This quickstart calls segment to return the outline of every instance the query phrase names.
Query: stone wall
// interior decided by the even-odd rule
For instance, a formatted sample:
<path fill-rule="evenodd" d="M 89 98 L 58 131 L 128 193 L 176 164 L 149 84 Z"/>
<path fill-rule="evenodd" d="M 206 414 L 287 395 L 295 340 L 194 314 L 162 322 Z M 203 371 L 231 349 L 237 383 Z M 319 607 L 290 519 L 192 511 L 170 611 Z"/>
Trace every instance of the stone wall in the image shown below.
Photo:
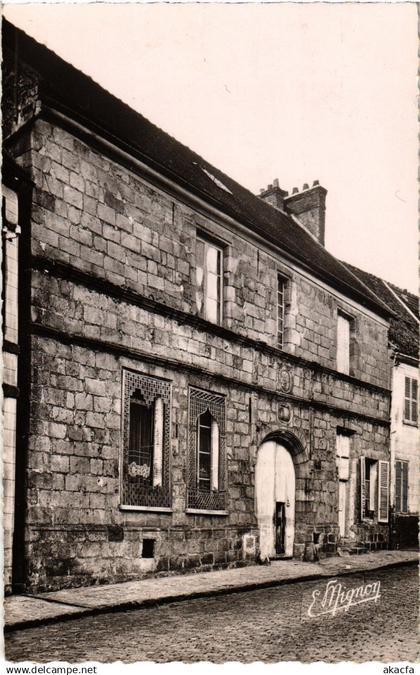
<path fill-rule="evenodd" d="M 38 119 L 31 133 L 20 138 L 15 150 L 19 162 L 30 170 L 35 185 L 32 215 L 32 252 L 36 257 L 32 274 L 32 375 L 26 535 L 29 589 L 46 589 L 135 578 L 150 572 L 161 573 L 243 564 L 242 537 L 250 532 L 258 537 L 255 509 L 255 468 L 258 446 L 276 431 L 297 439 L 303 450 L 295 459 L 296 481 L 295 555 L 304 556 L 317 535 L 321 555 L 335 551 L 338 533 L 335 443 L 338 426 L 354 432 L 354 461 L 367 450 L 378 459 L 387 459 L 389 403 L 387 363 L 386 324 L 334 294 L 251 241 L 199 213 L 104 157 L 62 129 Z M 170 435 L 172 512 L 165 513 L 120 509 L 120 471 L 123 367 L 171 381 L 172 394 Z M 188 433 L 188 385 L 226 395 L 227 515 L 185 513 Z M 195 293 L 195 246 L 197 230 L 205 230 L 224 243 L 224 330 L 197 320 Z M 352 374 L 364 382 L 334 372 L 337 314 L 339 308 L 354 317 L 357 340 Z M 288 277 L 285 352 L 275 350 L 277 273 Z M 156 539 L 153 561 L 141 556 L 146 539 Z M 289 408 L 289 421 L 281 421 L 283 407 Z M 352 506 L 357 524 L 357 501 Z"/>
<path fill-rule="evenodd" d="M 285 350 L 334 369 L 336 365 L 337 311 L 344 308 L 354 321 L 353 359 L 351 374 L 378 386 L 389 387 L 389 366 L 386 341 L 387 326 L 366 313 L 288 267 L 277 258 L 218 223 L 203 216 L 97 153 L 76 138 L 56 126 L 37 120 L 31 137 L 19 160 L 31 168 L 36 187 L 33 215 L 33 253 L 64 262 L 196 316 L 195 251 L 197 229 L 202 229 L 224 241 L 224 325 L 242 335 L 276 346 L 277 274 L 283 271 L 290 281 L 285 321 Z"/>

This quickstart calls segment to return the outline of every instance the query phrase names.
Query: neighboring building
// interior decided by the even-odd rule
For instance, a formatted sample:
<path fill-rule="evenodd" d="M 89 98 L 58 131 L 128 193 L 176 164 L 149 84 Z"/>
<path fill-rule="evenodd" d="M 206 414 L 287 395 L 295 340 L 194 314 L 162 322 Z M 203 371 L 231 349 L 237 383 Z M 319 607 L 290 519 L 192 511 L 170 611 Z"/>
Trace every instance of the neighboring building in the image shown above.
<path fill-rule="evenodd" d="M 315 184 L 289 196 L 274 183 L 258 198 L 43 47 L 4 20 L 3 113 L 5 151 L 29 180 L 20 237 L 18 370 L 19 382 L 15 512 L 6 521 L 6 541 L 13 539 L 13 560 L 5 559 L 9 589 L 47 589 L 136 578 L 146 573 L 246 564 L 260 557 L 325 555 L 335 553 L 338 541 L 386 548 L 388 539 L 390 382 L 388 348 L 389 308 L 322 246 L 326 190 Z M 9 471 L 9 495 L 13 494 L 13 475 Z"/>
<path fill-rule="evenodd" d="M 414 295 L 370 274 L 348 265 L 349 269 L 361 279 L 366 285 L 392 309 L 394 316 L 390 321 L 389 340 L 392 363 L 391 445 L 391 463 L 390 504 L 392 512 L 392 545 L 397 548 L 418 545 L 418 520 L 420 504 L 420 446 L 418 405 L 419 401 L 418 381 L 419 377 L 419 298 Z"/>
<path fill-rule="evenodd" d="M 2 171 L 2 279 L 2 355 L 3 370 L 2 372 L 3 390 L 3 497 L 4 554 L 5 582 L 8 588 L 11 583 L 11 572 L 15 499 L 20 495 L 15 495 L 17 424 L 17 403 L 21 381 L 18 365 L 18 358 L 24 359 L 24 354 L 19 355 L 20 350 L 19 346 L 22 342 L 22 330 L 19 319 L 18 302 L 19 269 L 18 258 L 22 256 L 19 247 L 19 239 L 21 228 L 25 222 L 25 208 L 28 204 L 29 191 L 31 187 L 24 172 L 17 166 L 6 158 L 3 162 Z"/>

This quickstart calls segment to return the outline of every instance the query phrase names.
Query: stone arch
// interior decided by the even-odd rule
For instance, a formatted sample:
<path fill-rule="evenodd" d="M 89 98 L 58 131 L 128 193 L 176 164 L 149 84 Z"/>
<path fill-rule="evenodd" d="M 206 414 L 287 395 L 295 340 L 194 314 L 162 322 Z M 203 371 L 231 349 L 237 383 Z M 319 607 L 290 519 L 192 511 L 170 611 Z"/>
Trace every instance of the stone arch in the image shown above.
<path fill-rule="evenodd" d="M 265 443 L 269 441 L 273 441 L 287 448 L 292 457 L 295 464 L 298 464 L 306 461 L 307 459 L 305 448 L 300 439 L 292 432 L 288 430 L 280 429 L 269 433 L 263 438 L 259 444 L 259 448 Z"/>

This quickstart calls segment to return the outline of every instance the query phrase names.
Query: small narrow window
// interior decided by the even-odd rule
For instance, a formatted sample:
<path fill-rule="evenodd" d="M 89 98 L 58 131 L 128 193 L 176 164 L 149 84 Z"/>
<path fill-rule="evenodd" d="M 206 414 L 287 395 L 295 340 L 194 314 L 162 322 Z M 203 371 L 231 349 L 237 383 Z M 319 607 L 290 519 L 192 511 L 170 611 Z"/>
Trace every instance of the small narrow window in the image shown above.
<path fill-rule="evenodd" d="M 149 559 L 154 557 L 155 540 L 153 539 L 144 539 L 142 543 L 142 558 L 147 558 Z"/>
<path fill-rule="evenodd" d="M 350 344 L 351 322 L 348 318 L 338 313 L 337 322 L 337 370 L 345 374 L 350 374 Z"/>
<path fill-rule="evenodd" d="M 395 509 L 397 513 L 408 513 L 408 461 L 397 460 L 395 466 Z"/>
<path fill-rule="evenodd" d="M 404 409 L 404 421 L 413 424 L 417 424 L 418 420 L 418 382 L 416 378 L 405 377 L 405 386 Z"/>
<path fill-rule="evenodd" d="M 284 330 L 285 308 L 285 300 L 286 280 L 280 275 L 278 275 L 277 282 L 277 346 L 281 349 L 283 349 L 284 343 Z"/>
<path fill-rule="evenodd" d="M 208 411 L 199 417 L 198 450 L 198 487 L 202 490 L 209 491 L 211 486 L 211 429 L 212 419 L 211 415 Z"/>
<path fill-rule="evenodd" d="M 221 248 L 208 241 L 201 238 L 197 238 L 196 251 L 196 303 L 199 314 L 204 318 L 214 323 L 220 323 L 222 319 L 222 282 L 223 252 Z"/>

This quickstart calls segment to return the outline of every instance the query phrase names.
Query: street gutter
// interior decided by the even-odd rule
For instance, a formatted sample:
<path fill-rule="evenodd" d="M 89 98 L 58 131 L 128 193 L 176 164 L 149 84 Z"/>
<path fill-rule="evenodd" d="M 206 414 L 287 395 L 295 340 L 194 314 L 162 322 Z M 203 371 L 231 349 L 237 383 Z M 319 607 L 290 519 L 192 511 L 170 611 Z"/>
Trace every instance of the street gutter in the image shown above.
<path fill-rule="evenodd" d="M 11 624 L 5 623 L 4 634 L 19 630 L 92 616 L 153 607 L 171 603 L 202 598 L 245 592 L 267 588 L 272 588 L 287 585 L 324 579 L 330 577 L 338 577 L 364 573 L 370 573 L 379 570 L 418 565 L 418 560 L 403 560 L 383 563 L 375 567 L 367 569 L 343 569 L 333 574 L 328 571 L 293 577 L 256 582 L 252 582 L 201 591 L 195 591 L 173 594 L 154 599 L 150 598 L 106 605 L 99 605 L 95 607 L 88 607 L 55 600 L 47 599 L 40 594 L 24 594 L 24 597 L 33 598 L 47 602 L 80 608 L 70 614 L 59 614 L 52 616 L 33 619 L 21 620 Z"/>

